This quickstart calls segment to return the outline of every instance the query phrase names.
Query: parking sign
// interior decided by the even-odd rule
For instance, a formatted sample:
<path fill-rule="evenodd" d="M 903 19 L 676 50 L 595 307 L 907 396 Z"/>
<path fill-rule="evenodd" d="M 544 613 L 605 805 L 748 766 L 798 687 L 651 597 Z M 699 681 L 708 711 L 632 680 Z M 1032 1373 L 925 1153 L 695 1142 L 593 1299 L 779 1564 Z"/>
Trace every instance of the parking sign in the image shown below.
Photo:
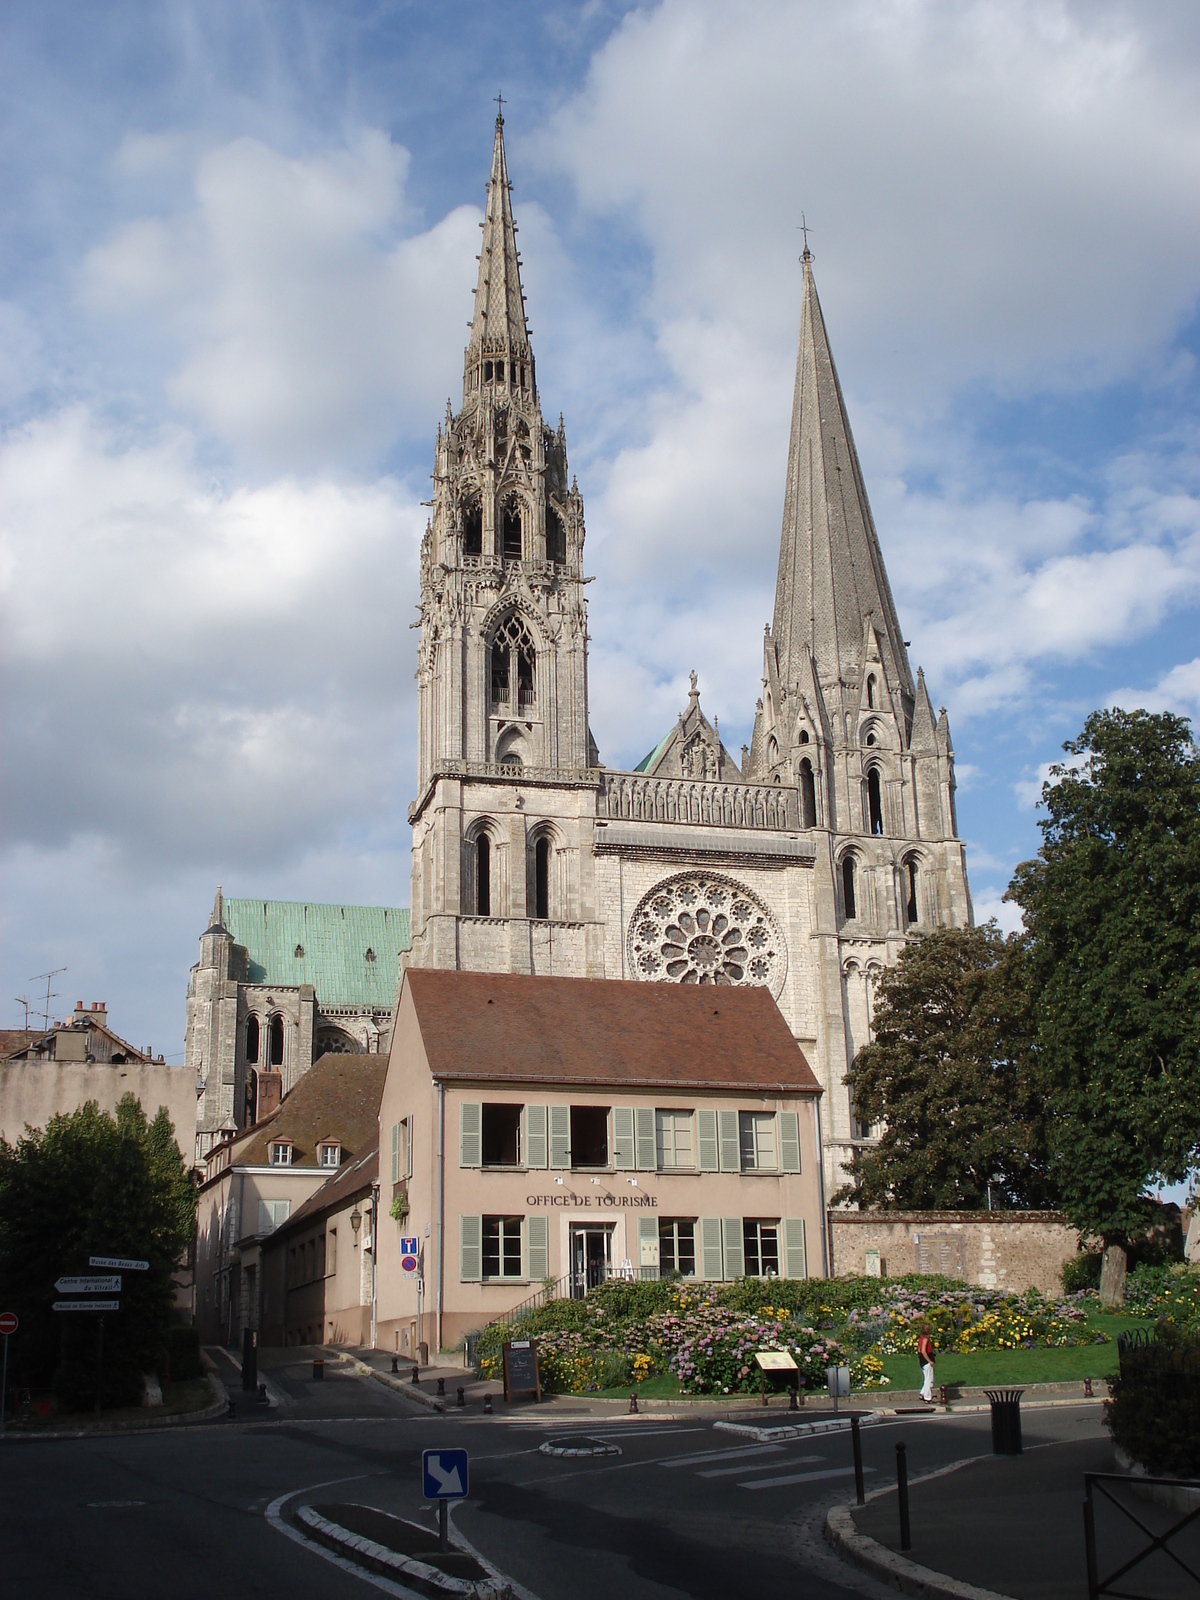
<path fill-rule="evenodd" d="M 400 1241 L 400 1249 L 402 1270 L 407 1273 L 417 1273 L 419 1266 L 419 1240 L 415 1237 L 402 1237 Z"/>

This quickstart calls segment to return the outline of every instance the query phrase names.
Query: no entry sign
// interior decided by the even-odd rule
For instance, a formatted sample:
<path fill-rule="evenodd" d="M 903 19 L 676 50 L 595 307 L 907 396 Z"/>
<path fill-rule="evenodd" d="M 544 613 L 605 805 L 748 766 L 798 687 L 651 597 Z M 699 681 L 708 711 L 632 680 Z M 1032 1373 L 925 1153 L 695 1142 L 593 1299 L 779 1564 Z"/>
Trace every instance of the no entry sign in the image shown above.
<path fill-rule="evenodd" d="M 15 1313 L 9 1312 L 0 1313 L 0 1335 L 7 1336 L 16 1332 L 18 1327 L 18 1319 Z"/>

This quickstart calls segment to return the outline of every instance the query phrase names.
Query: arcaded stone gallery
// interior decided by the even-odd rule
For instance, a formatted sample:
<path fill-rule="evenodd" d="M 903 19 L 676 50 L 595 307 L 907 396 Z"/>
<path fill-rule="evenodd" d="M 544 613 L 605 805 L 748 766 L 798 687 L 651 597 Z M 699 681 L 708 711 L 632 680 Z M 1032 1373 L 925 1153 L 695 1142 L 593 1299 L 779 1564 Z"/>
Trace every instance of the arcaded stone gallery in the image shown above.
<path fill-rule="evenodd" d="M 584 500 L 569 470 L 565 426 L 544 419 L 520 276 L 501 117 L 497 123 L 461 409 L 448 411 L 437 433 L 431 518 L 422 545 L 418 660 L 419 740 L 413 822 L 411 945 L 400 966 L 768 988 L 821 1085 L 821 1167 L 828 1199 L 865 1128 L 856 1121 L 846 1071 L 870 1029 L 871 979 L 911 938 L 936 926 L 967 925 L 972 914 L 963 847 L 957 835 L 953 749 L 945 711 L 935 712 L 921 672 L 913 678 L 824 325 L 808 250 L 804 251 L 800 330 L 774 616 L 764 632 L 762 683 L 750 741 L 736 762 L 703 712 L 694 672 L 686 707 L 652 752 L 629 773 L 603 767 L 589 724 Z"/>

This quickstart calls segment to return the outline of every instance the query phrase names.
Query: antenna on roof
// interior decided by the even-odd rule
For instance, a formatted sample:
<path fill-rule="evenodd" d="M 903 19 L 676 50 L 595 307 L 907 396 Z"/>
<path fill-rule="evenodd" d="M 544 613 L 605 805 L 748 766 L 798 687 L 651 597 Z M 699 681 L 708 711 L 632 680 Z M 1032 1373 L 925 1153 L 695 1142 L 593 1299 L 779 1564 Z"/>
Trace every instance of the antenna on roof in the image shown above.
<path fill-rule="evenodd" d="M 55 992 L 51 993 L 51 984 L 53 977 L 64 972 L 69 969 L 65 966 L 46 973 L 35 975 L 28 981 L 38 981 L 44 977 L 46 981 L 46 1001 L 43 1013 L 45 1032 L 50 1030 L 50 1001 L 60 996 Z"/>
<path fill-rule="evenodd" d="M 24 1009 L 24 1031 L 28 1034 L 29 1028 L 29 1001 L 27 996 L 15 997 L 15 1003 L 22 1005 Z"/>

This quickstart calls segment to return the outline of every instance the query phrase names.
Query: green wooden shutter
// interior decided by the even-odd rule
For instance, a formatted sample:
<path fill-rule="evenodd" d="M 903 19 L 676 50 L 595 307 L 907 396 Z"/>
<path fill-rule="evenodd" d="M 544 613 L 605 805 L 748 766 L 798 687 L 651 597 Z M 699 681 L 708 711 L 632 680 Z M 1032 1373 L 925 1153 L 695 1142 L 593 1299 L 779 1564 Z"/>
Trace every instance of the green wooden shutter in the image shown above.
<path fill-rule="evenodd" d="M 528 1105 L 525 1109 L 526 1141 L 526 1165 L 530 1168 L 546 1168 L 548 1159 L 547 1140 L 547 1108 L 543 1105 Z"/>
<path fill-rule="evenodd" d="M 636 1163 L 637 1169 L 641 1171 L 655 1171 L 657 1166 L 657 1157 L 655 1115 L 654 1108 L 638 1108 L 635 1112 L 635 1129 Z"/>
<path fill-rule="evenodd" d="M 549 1110 L 549 1167 L 554 1168 L 569 1168 L 571 1159 L 570 1146 L 570 1107 L 562 1105 L 550 1105 Z"/>
<path fill-rule="evenodd" d="M 635 1269 L 639 1278 L 658 1278 L 660 1269 L 658 1223 L 656 1216 L 638 1216 L 638 1257 L 635 1263 Z"/>
<path fill-rule="evenodd" d="M 394 1187 L 400 1180 L 399 1155 L 399 1122 L 391 1124 L 391 1182 Z"/>
<path fill-rule="evenodd" d="M 612 1112 L 614 1168 L 619 1171 L 635 1169 L 634 1126 L 634 1113 L 631 1107 L 614 1107 Z"/>
<path fill-rule="evenodd" d="M 460 1103 L 460 1167 L 479 1167 L 482 1163 L 482 1105 L 478 1103 Z"/>
<path fill-rule="evenodd" d="M 798 1112 L 793 1111 L 781 1111 L 778 1116 L 780 1171 L 787 1173 L 799 1173 L 801 1169 L 801 1159 Z"/>
<path fill-rule="evenodd" d="M 460 1281 L 465 1282 L 482 1281 L 482 1215 L 460 1215 Z"/>
<path fill-rule="evenodd" d="M 549 1255 L 548 1218 L 544 1215 L 528 1215 L 525 1220 L 526 1237 L 527 1277 L 532 1282 L 540 1282 L 549 1276 Z"/>
<path fill-rule="evenodd" d="M 807 1278 L 805 1222 L 803 1218 L 784 1218 L 781 1223 L 783 1249 L 782 1253 L 784 1274 L 789 1278 Z"/>
<path fill-rule="evenodd" d="M 736 1172 L 741 1170 L 739 1139 L 739 1120 L 737 1111 L 721 1110 L 718 1114 L 718 1120 L 720 1155 L 720 1170 L 724 1172 Z"/>
<path fill-rule="evenodd" d="M 744 1254 L 743 1223 L 741 1218 L 726 1218 L 722 1220 L 724 1275 L 726 1279 L 736 1279 L 745 1276 Z"/>
<path fill-rule="evenodd" d="M 717 1115 L 715 1109 L 701 1108 L 697 1113 L 698 1141 L 698 1164 L 700 1172 L 714 1172 L 719 1170 L 717 1121 Z"/>
<path fill-rule="evenodd" d="M 699 1258 L 698 1265 L 701 1278 L 711 1280 L 720 1280 L 724 1275 L 721 1222 L 719 1218 L 699 1218 L 697 1224 L 699 1247 Z"/>
<path fill-rule="evenodd" d="M 413 1175 L 414 1149 L 414 1118 L 411 1113 L 406 1121 L 405 1177 L 410 1180 Z"/>

